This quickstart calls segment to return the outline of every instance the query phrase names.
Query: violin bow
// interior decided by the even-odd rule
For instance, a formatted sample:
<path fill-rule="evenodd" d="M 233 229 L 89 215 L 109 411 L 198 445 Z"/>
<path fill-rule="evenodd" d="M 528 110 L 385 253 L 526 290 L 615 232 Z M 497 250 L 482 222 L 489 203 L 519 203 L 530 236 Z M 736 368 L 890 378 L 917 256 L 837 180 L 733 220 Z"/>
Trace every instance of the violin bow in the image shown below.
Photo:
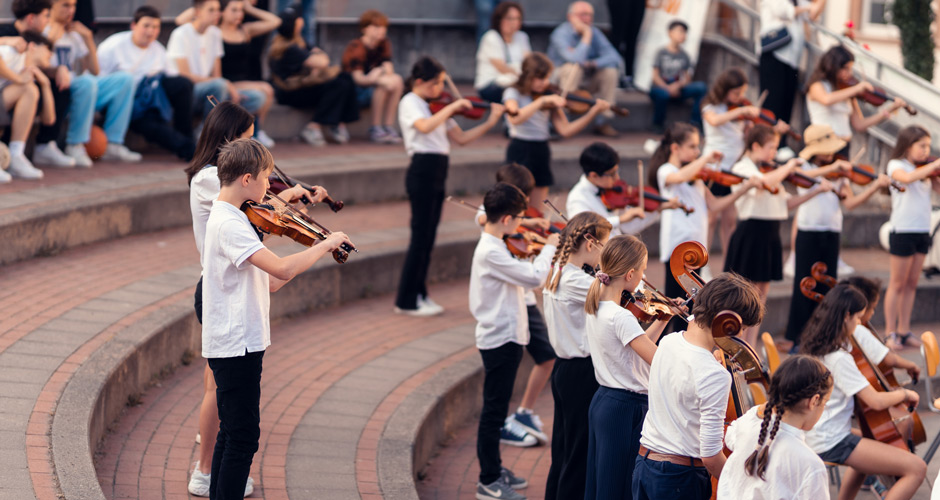
<path fill-rule="evenodd" d="M 546 205 L 558 216 L 566 223 L 568 223 L 568 219 L 548 198 L 542 201 Z"/>
<path fill-rule="evenodd" d="M 293 207 L 290 203 L 277 195 L 269 191 L 267 195 L 283 204 L 286 210 L 292 217 L 296 221 L 301 222 L 324 239 L 332 232 L 307 215 Z M 358 253 L 358 249 L 354 245 L 343 243 L 340 247 L 346 251 L 353 251 Z"/>
<path fill-rule="evenodd" d="M 642 278 L 642 282 L 653 294 L 659 300 L 668 305 L 674 316 L 678 316 L 687 322 L 690 322 L 689 318 L 676 306 L 672 299 L 667 297 L 654 286 L 645 278 Z"/>
<path fill-rule="evenodd" d="M 638 172 L 639 178 L 638 182 L 639 190 L 639 207 L 645 211 L 645 204 L 644 169 L 644 165 L 642 160 L 638 160 L 637 165 Z"/>
<path fill-rule="evenodd" d="M 451 78 L 446 71 L 444 74 L 446 84 L 453 94 L 455 99 L 459 100 L 463 98 L 457 87 L 454 83 Z"/>
<path fill-rule="evenodd" d="M 445 201 L 447 201 L 467 209 L 472 211 L 475 213 L 479 211 L 479 207 L 476 207 L 469 203 L 463 200 L 457 199 L 452 196 L 448 196 Z"/>
<path fill-rule="evenodd" d="M 754 105 L 758 108 L 762 108 L 762 106 L 768 96 L 769 91 L 765 89 L 760 95 L 756 104 Z"/>

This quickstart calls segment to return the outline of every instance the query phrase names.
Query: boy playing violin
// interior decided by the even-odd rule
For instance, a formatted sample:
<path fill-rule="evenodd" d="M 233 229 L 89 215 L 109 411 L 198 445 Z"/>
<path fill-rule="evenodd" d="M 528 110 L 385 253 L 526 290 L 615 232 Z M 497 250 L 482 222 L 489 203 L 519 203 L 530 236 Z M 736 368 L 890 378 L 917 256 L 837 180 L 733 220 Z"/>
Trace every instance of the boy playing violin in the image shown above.
<path fill-rule="evenodd" d="M 221 184 L 220 196 L 213 204 L 207 224 L 204 251 L 202 354 L 207 359 L 217 386 L 217 401 L 221 425 L 212 461 L 210 498 L 243 498 L 254 453 L 257 451 L 260 434 L 260 383 L 263 355 L 270 342 L 269 305 L 271 291 L 276 291 L 293 278 L 345 243 L 351 244 L 344 233 L 334 232 L 325 240 L 308 249 L 286 257 L 279 257 L 263 245 L 241 207 L 248 201 L 261 202 L 265 194 L 274 164 L 272 154 L 259 143 L 250 139 L 238 139 L 222 146 L 218 160 L 218 173 Z"/>

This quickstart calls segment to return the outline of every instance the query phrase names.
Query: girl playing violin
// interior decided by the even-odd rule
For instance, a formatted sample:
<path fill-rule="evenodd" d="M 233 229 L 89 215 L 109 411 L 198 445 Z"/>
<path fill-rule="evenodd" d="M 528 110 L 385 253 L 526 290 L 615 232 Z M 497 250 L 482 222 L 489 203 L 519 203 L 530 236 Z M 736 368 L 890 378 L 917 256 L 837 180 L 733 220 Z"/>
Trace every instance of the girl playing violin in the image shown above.
<path fill-rule="evenodd" d="M 598 99 L 589 111 L 574 121 L 569 122 L 564 112 L 565 98 L 560 95 L 549 93 L 550 84 L 549 80 L 553 70 L 553 63 L 542 53 L 532 52 L 523 59 L 521 74 L 516 84 L 506 89 L 503 94 L 503 102 L 508 110 L 519 110 L 515 116 L 507 116 L 510 141 L 506 153 L 506 161 L 520 164 L 531 170 L 535 178 L 536 186 L 532 194 L 534 201 L 539 205 L 547 197 L 549 188 L 553 185 L 553 177 L 550 166 L 551 154 L 549 143 L 551 123 L 561 137 L 569 137 L 584 129 L 593 120 L 596 115 L 610 108 L 610 104 L 603 100 Z"/>
<path fill-rule="evenodd" d="M 411 160 L 406 176 L 406 187 L 411 207 L 411 238 L 402 271 L 395 307 L 397 313 L 418 316 L 428 316 L 443 313 L 443 308 L 428 297 L 426 278 L 445 196 L 445 184 L 449 160 L 450 140 L 462 145 L 477 139 L 497 123 L 505 108 L 499 104 L 492 104 L 490 114 L 485 122 L 467 131 L 462 130 L 452 118 L 456 112 L 472 109 L 472 103 L 465 99 L 456 100 L 432 115 L 428 101 L 438 98 L 442 93 L 446 77 L 444 68 L 432 58 L 424 56 L 414 64 L 407 86 L 411 89 L 399 103 L 399 124 L 403 134 L 405 149 Z"/>
<path fill-rule="evenodd" d="M 843 500 L 854 499 L 868 473 L 900 477 L 883 498 L 910 499 L 923 481 L 926 473 L 926 465 L 922 459 L 910 452 L 876 440 L 861 437 L 851 429 L 851 420 L 856 402 L 853 396 L 872 409 L 882 410 L 903 404 L 916 406 L 920 400 L 917 393 L 907 389 L 884 392 L 877 391 L 862 374 L 848 350 L 849 337 L 859 324 L 868 304 L 863 294 L 849 285 L 839 284 L 825 295 L 802 334 L 801 353 L 819 358 L 832 374 L 834 385 L 830 399 L 826 402 L 822 417 L 810 431 L 806 432 L 806 443 L 825 461 L 848 466 L 842 480 L 838 499 Z"/>
<path fill-rule="evenodd" d="M 669 198 L 677 197 L 684 205 L 696 209 L 689 214 L 676 210 L 664 211 L 661 218 L 660 241 L 660 260 L 668 263 L 674 249 L 681 243 L 687 241 L 697 241 L 706 246 L 710 232 L 708 213 L 721 213 L 752 188 L 763 186 L 763 181 L 758 177 L 753 177 L 743 182 L 741 188 L 721 197 L 708 190 L 699 176 L 708 163 L 722 161 L 721 152 L 714 151 L 706 155 L 700 155 L 700 141 L 698 129 L 689 124 L 679 122 L 672 125 L 666 132 L 650 162 L 649 184 L 658 185 L 662 196 Z M 685 296 L 684 291 L 666 265 L 664 294 L 668 297 Z"/>
<path fill-rule="evenodd" d="M 745 151 L 744 139 L 747 123 L 746 118 L 760 116 L 760 108 L 745 104 L 745 97 L 748 87 L 748 80 L 743 70 L 736 68 L 730 68 L 719 75 L 712 85 L 703 103 L 702 115 L 704 120 L 704 132 L 705 136 L 704 153 L 707 157 L 717 150 L 723 155 L 717 167 L 728 172 Z M 719 211 L 711 211 L 709 215 L 711 227 L 718 223 L 722 248 L 727 252 L 730 238 L 736 224 L 737 216 L 733 206 L 728 206 Z M 715 196 L 726 196 L 732 192 L 728 187 L 715 184 L 710 188 Z M 781 122 L 778 126 L 778 132 L 783 133 L 790 128 Z"/>
<path fill-rule="evenodd" d="M 733 271 L 754 282 L 762 299 L 766 301 L 770 281 L 782 280 L 782 250 L 779 232 L 780 222 L 787 219 L 788 212 L 813 197 L 832 188 L 828 181 L 822 180 L 812 190 L 791 197 L 782 187 L 774 194 L 766 190 L 751 190 L 734 202 L 741 219 L 730 239 L 724 266 L 724 271 Z M 774 161 L 781 138 L 773 128 L 763 125 L 754 125 L 745 136 L 745 152 L 740 161 L 732 167 L 732 172 L 747 177 L 760 177 L 767 186 L 777 186 L 791 174 L 795 172 L 801 160 L 795 158 L 767 173 L 762 173 L 758 165 Z M 748 344 L 755 345 L 759 325 L 753 325 L 744 330 L 743 338 Z M 745 188 L 741 184 L 732 187 L 733 191 Z"/>
<path fill-rule="evenodd" d="M 550 340 L 557 357 L 551 380 L 554 408 L 551 461 L 545 495 L 546 500 L 580 498 L 584 495 L 588 450 L 588 409 L 598 386 L 587 338 L 584 333 L 586 316 L 584 308 L 589 288 L 594 280 L 593 274 L 600 261 L 601 252 L 610 237 L 611 223 L 595 212 L 583 212 L 571 218 L 561 234 L 559 245 L 552 262 L 552 270 L 543 287 L 543 307 Z"/>
<path fill-rule="evenodd" d="M 829 270 L 835 273 L 838 269 L 843 214 L 842 205 L 849 211 L 868 200 L 879 189 L 890 185 L 890 178 L 882 173 L 861 192 L 856 196 L 845 177 L 836 182 L 833 191 L 822 193 L 808 200 L 797 209 L 795 220 L 796 232 L 793 243 L 795 258 L 793 288 L 786 337 L 797 346 L 800 341 L 799 336 L 817 304 L 800 292 L 800 279 L 810 275 L 813 264 L 820 261 L 825 262 Z M 844 160 L 835 160 L 835 154 L 846 146 L 845 141 L 837 136 L 829 125 L 815 124 L 809 126 L 804 133 L 805 147 L 798 155 L 808 163 L 803 167 L 803 174 L 812 177 L 822 177 L 835 172 L 852 170 L 852 165 Z M 797 193 L 804 194 L 812 191 L 798 186 Z M 844 198 L 841 203 L 839 193 Z"/>
<path fill-rule="evenodd" d="M 622 292 L 631 292 L 637 288 L 647 267 L 648 255 L 646 246 L 634 236 L 622 235 L 613 238 L 605 245 L 600 257 L 600 268 L 588 291 L 584 309 L 587 313 L 585 329 L 598 386 L 590 405 L 588 430 L 589 436 L 585 500 L 631 498 L 632 468 L 639 450 L 641 429 L 648 407 L 649 371 L 656 349 L 656 343 L 666 325 L 666 321 L 655 321 L 645 332 L 631 312 L 620 305 Z"/>
<path fill-rule="evenodd" d="M 863 81 L 850 86 L 844 84 L 852 79 L 854 55 L 844 47 L 838 45 L 829 49 L 820 59 L 810 78 L 806 101 L 811 123 L 830 125 L 837 135 L 848 143 L 852 141 L 853 131 L 863 132 L 870 127 L 888 119 L 893 111 L 906 106 L 906 102 L 900 98 L 895 98 L 893 103 L 876 114 L 868 117 L 863 116 L 856 97 L 874 89 L 871 83 Z"/>
<path fill-rule="evenodd" d="M 906 186 L 905 192 L 891 191 L 892 210 L 889 221 L 891 229 L 889 240 L 890 264 L 890 277 L 885 296 L 884 311 L 889 346 L 898 349 L 904 344 L 919 346 L 919 342 L 911 332 L 910 321 L 917 285 L 925 257 L 931 243 L 930 237 L 931 187 L 936 192 L 940 192 L 940 180 L 936 176 L 940 169 L 940 160 L 928 161 L 931 142 L 930 134 L 921 126 L 909 126 L 901 130 L 887 166 L 887 173 L 892 179 Z"/>
<path fill-rule="evenodd" d="M 812 429 L 822 415 L 833 386 L 831 372 L 815 357 L 795 354 L 782 363 L 773 375 L 768 393 L 768 402 L 752 408 L 730 424 L 725 435 L 725 446 L 732 452 L 728 458 L 718 483 L 717 498 L 724 500 L 741 499 L 829 499 L 828 477 L 824 463 L 804 441 L 803 432 Z"/>

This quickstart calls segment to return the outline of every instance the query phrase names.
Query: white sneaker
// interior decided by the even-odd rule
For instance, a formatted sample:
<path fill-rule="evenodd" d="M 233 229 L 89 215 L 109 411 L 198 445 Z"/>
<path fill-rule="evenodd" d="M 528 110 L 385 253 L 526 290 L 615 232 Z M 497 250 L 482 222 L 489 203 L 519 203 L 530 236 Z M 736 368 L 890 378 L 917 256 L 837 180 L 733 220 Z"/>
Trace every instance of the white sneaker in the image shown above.
<path fill-rule="evenodd" d="M 76 167 L 83 168 L 89 168 L 93 166 L 93 162 L 87 153 L 83 144 L 72 144 L 66 146 L 65 153 L 68 156 L 74 159 Z"/>
<path fill-rule="evenodd" d="M 40 144 L 36 145 L 33 157 L 34 164 L 63 168 L 74 168 L 77 162 L 72 158 L 68 156 L 59 149 L 55 141 L 51 141 L 45 144 Z"/>
<path fill-rule="evenodd" d="M 841 257 L 838 260 L 838 276 L 843 277 L 851 275 L 855 273 L 855 268 L 854 268 L 843 261 Z"/>
<path fill-rule="evenodd" d="M 255 139 L 263 145 L 268 149 L 274 148 L 276 144 L 274 140 L 267 134 L 263 130 L 259 130 L 256 134 Z"/>
<path fill-rule="evenodd" d="M 338 144 L 344 144 L 348 142 L 350 137 L 349 133 L 344 124 L 338 124 L 340 125 L 330 126 L 326 129 L 328 130 L 330 139 Z"/>
<path fill-rule="evenodd" d="M 0 169 L 0 184 L 12 182 L 12 176 L 5 170 Z"/>
<path fill-rule="evenodd" d="M 199 469 L 199 461 L 197 461 L 194 468 L 188 487 L 189 493 L 195 496 L 204 497 L 208 497 L 211 479 L 211 474 L 203 474 Z M 246 483 L 244 495 L 245 497 L 250 496 L 253 492 L 253 480 L 250 476 Z"/>
<path fill-rule="evenodd" d="M 309 127 L 305 127 L 300 134 L 301 138 L 306 142 L 312 146 L 317 147 L 321 147 L 326 145 L 326 141 L 323 135 L 321 130 Z"/>
<path fill-rule="evenodd" d="M 419 295 L 417 301 L 420 308 L 422 305 L 429 309 L 439 311 L 437 314 L 444 313 L 444 308 L 435 302 L 430 298 Z"/>
<path fill-rule="evenodd" d="M 105 151 L 100 160 L 113 161 L 130 162 L 134 163 L 142 161 L 142 155 L 139 153 L 131 151 L 124 144 L 108 143 Z"/>
<path fill-rule="evenodd" d="M 26 156 L 21 154 L 22 155 L 12 156 L 8 170 L 8 174 L 16 178 L 32 180 L 38 180 L 43 178 L 44 174 L 42 171 L 33 166 L 33 165 Z"/>
<path fill-rule="evenodd" d="M 439 306 L 435 307 L 419 301 L 416 309 L 404 309 L 397 307 L 394 308 L 394 313 L 399 314 L 420 317 L 426 317 L 438 315 L 444 312 L 443 308 Z"/>
<path fill-rule="evenodd" d="M 783 269 L 783 273 L 785 277 L 790 278 L 795 278 L 795 252 L 791 252 L 788 257 L 784 264 Z"/>

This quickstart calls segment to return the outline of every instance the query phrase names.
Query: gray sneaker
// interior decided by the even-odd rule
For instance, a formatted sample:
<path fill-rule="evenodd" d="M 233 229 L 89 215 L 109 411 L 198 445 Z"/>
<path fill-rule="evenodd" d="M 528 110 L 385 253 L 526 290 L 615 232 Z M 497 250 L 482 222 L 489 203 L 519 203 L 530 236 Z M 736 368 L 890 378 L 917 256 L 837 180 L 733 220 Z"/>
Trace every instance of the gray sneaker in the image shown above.
<path fill-rule="evenodd" d="M 477 482 L 476 497 L 479 500 L 526 500 L 526 497 L 517 492 L 500 478 L 492 483 L 487 485 Z"/>
<path fill-rule="evenodd" d="M 518 490 L 527 488 L 528 484 L 527 480 L 518 477 L 514 475 L 512 471 L 504 467 L 501 470 L 501 480 L 507 484 L 514 489 Z"/>

